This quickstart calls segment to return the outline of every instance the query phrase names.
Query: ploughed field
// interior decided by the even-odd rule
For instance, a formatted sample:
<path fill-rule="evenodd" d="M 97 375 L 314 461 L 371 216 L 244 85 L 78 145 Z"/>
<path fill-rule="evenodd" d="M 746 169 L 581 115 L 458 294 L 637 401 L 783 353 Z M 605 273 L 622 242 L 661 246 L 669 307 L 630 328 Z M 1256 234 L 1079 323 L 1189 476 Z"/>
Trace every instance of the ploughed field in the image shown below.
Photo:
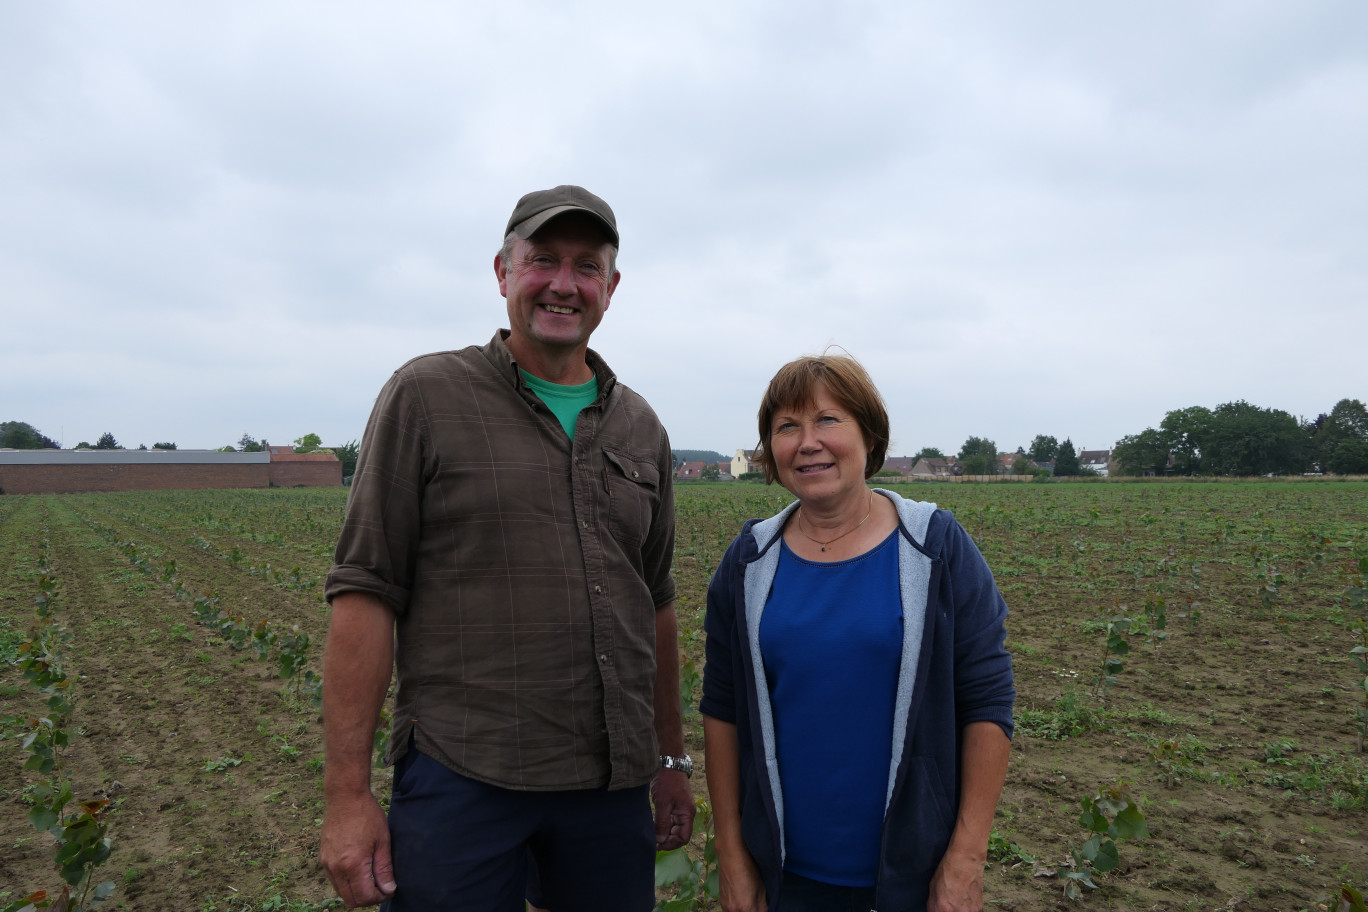
<path fill-rule="evenodd" d="M 1108 909 L 1312 909 L 1342 882 L 1368 886 L 1368 762 L 1355 719 L 1366 698 L 1351 649 L 1363 645 L 1368 559 L 1368 483 L 1118 483 L 899 486 L 899 491 L 951 508 L 982 549 L 1011 609 L 1008 637 L 1018 679 L 1017 734 L 984 883 L 990 909 L 1071 909 L 1062 891 L 1071 851 L 1090 835 L 1079 823 L 1081 800 L 1122 784 L 1145 818 L 1149 835 L 1118 842 L 1120 862 L 1080 903 Z M 56 773 L 72 783 L 75 800 L 106 799 L 112 852 L 95 879 L 116 885 L 104 908 L 148 910 L 312 910 L 326 907 L 332 894 L 316 862 L 322 775 L 321 718 L 314 698 L 329 614 L 320 592 L 345 507 L 343 489 L 0 497 L 0 905 L 36 890 L 60 888 L 54 839 L 28 822 L 43 781 L 22 741 L 48 709 L 20 666 L 41 606 L 70 637 L 58 643 L 72 706 Z M 677 487 L 676 573 L 686 682 L 697 690 L 706 582 L 744 519 L 774 513 L 790 499 L 779 487 L 714 484 Z M 685 720 L 691 750 L 702 766 L 701 722 L 695 708 Z M 377 791 L 388 788 L 387 771 L 376 771 Z"/>

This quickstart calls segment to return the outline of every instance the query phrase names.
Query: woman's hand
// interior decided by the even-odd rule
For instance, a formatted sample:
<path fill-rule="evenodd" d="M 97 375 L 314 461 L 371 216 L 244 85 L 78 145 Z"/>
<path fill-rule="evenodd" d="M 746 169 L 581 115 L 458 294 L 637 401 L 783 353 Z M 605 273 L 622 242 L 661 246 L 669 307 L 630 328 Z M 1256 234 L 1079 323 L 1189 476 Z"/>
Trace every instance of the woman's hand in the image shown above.
<path fill-rule="evenodd" d="M 927 908 L 928 912 L 983 912 L 983 875 L 985 858 L 961 851 L 956 851 L 952 844 L 943 857 L 931 882 Z"/>
<path fill-rule="evenodd" d="M 723 912 L 766 912 L 767 904 L 764 885 L 756 865 L 748 852 L 742 847 L 725 854 L 718 852 L 719 896 Z"/>

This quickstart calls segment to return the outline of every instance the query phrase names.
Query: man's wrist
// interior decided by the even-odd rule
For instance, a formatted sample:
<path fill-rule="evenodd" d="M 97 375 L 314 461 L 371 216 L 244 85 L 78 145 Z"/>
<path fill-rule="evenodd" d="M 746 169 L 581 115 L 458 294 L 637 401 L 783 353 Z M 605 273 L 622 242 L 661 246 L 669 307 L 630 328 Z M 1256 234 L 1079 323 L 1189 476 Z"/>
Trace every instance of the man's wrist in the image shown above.
<path fill-rule="evenodd" d="M 680 756 L 665 754 L 660 754 L 660 761 L 662 769 L 668 769 L 683 772 L 687 778 L 691 778 L 693 770 L 693 762 L 691 757 L 686 753 Z"/>

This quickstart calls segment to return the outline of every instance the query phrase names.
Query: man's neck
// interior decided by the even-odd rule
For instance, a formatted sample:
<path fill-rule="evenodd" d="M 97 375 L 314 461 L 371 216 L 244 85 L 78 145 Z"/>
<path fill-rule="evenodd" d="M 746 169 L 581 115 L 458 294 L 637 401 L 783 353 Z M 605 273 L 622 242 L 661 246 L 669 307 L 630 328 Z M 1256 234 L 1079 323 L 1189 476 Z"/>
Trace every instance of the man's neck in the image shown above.
<path fill-rule="evenodd" d="M 521 344 L 511 336 L 507 342 L 510 352 L 519 368 L 545 381 L 561 385 L 577 385 L 586 383 L 595 376 L 586 359 L 587 346 L 561 351 L 546 351 Z"/>

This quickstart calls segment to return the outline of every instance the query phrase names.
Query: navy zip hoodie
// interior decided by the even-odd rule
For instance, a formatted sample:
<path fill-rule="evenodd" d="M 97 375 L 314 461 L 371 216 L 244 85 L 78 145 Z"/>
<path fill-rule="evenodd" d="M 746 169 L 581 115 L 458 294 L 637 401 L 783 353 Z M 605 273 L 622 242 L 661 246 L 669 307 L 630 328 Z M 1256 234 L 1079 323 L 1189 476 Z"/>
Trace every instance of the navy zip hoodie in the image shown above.
<path fill-rule="evenodd" d="M 899 515 L 899 580 L 904 632 L 875 902 L 877 912 L 915 912 L 926 907 L 930 881 L 947 846 L 955 824 L 960 795 L 960 733 L 970 722 L 993 721 L 1011 738 L 1014 691 L 1011 660 L 1004 646 L 1007 607 L 978 548 L 949 512 L 878 488 L 874 490 L 893 501 Z M 729 547 L 709 586 L 705 624 L 707 639 L 701 713 L 737 726 L 742 836 L 762 875 L 771 912 L 777 908 L 784 856 L 783 793 L 778 774 L 769 694 L 759 648 L 759 625 L 778 563 L 780 533 L 796 502 L 770 520 L 750 520 Z"/>

